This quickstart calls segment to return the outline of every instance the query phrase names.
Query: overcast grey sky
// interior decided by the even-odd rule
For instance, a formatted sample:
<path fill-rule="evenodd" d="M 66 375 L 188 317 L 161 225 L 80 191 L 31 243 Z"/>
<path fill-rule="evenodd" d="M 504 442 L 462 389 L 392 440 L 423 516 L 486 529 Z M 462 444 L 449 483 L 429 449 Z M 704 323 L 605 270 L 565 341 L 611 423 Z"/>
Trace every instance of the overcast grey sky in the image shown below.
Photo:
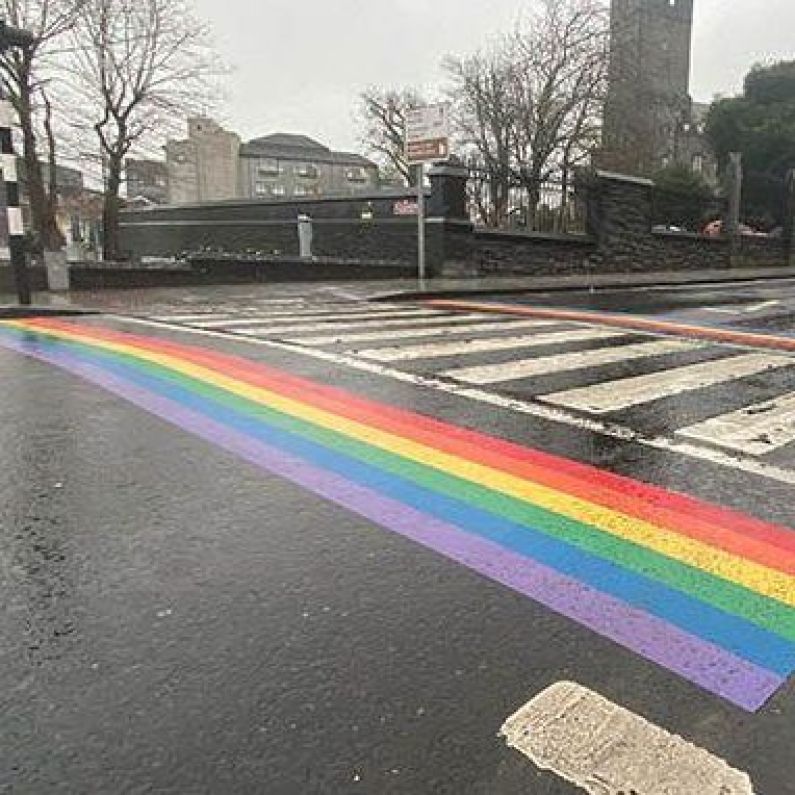
<path fill-rule="evenodd" d="M 420 87 L 432 92 L 440 80 L 439 63 L 445 54 L 470 52 L 511 26 L 531 0 L 291 0 L 196 0 L 199 13 L 213 25 L 220 55 L 234 68 L 224 121 L 246 139 L 276 131 L 307 133 L 335 148 L 358 149 L 353 110 L 358 92 L 369 84 Z M 739 89 L 744 74 L 753 62 L 795 57 L 795 0 L 696 0 L 692 90 L 695 100 L 710 100 L 716 93 L 729 94 Z"/>

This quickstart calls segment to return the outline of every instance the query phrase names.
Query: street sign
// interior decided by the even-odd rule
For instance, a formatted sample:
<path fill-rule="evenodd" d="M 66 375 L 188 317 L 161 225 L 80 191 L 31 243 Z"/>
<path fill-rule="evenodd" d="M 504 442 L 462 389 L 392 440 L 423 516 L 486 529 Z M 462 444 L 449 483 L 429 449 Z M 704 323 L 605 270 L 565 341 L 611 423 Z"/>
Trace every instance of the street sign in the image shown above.
<path fill-rule="evenodd" d="M 450 109 L 448 103 L 439 103 L 410 109 L 406 115 L 406 130 L 405 153 L 409 164 L 417 167 L 418 261 L 418 278 L 423 285 L 426 274 L 425 208 L 425 190 L 424 163 L 445 160 L 449 157 L 449 123 Z"/>
<path fill-rule="evenodd" d="M 449 119 L 450 111 L 447 102 L 410 109 L 407 113 L 406 120 L 406 155 L 410 164 L 419 164 L 447 159 L 450 153 L 449 140 Z"/>

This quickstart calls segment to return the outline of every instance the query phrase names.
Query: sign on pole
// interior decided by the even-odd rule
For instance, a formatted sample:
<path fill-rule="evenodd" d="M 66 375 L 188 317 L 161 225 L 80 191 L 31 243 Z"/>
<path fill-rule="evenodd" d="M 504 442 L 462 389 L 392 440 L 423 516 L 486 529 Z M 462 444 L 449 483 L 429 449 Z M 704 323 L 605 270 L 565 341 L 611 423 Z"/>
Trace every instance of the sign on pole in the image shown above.
<path fill-rule="evenodd" d="M 406 153 L 409 163 L 415 165 L 440 160 L 446 160 L 449 156 L 449 120 L 450 110 L 447 102 L 414 108 L 408 111 L 406 119 Z"/>
<path fill-rule="evenodd" d="M 425 240 L 425 212 L 424 163 L 448 159 L 450 153 L 449 138 L 449 104 L 439 103 L 410 109 L 406 116 L 406 138 L 405 151 L 409 164 L 417 166 L 418 208 L 418 274 L 420 281 L 424 280 L 426 273 Z"/>

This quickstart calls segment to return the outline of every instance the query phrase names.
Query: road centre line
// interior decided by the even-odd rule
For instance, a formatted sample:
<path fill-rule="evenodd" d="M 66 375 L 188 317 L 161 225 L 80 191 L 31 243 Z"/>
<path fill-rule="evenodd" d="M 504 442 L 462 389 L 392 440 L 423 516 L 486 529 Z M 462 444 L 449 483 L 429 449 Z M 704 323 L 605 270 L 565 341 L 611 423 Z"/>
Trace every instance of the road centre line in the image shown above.
<path fill-rule="evenodd" d="M 560 682 L 542 692 L 508 719 L 501 728 L 500 734 L 509 746 L 527 757 L 540 769 L 549 771 L 593 795 L 612 793 L 641 793 L 645 795 L 754 795 L 754 787 L 748 775 L 729 766 L 724 760 L 653 724 L 638 715 L 575 683 Z"/>

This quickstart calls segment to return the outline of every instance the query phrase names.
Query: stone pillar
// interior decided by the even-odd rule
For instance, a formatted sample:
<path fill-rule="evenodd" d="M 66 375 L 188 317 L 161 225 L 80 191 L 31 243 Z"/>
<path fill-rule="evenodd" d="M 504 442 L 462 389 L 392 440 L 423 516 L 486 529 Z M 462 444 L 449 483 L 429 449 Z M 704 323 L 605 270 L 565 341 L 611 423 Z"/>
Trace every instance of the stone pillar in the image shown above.
<path fill-rule="evenodd" d="M 67 260 L 67 255 L 65 250 L 57 251 L 44 251 L 44 261 L 46 269 L 48 290 L 52 292 L 65 292 L 70 290 L 70 281 L 69 264 Z"/>
<path fill-rule="evenodd" d="M 727 211 L 724 223 L 724 233 L 733 238 L 739 235 L 743 177 L 742 164 L 742 155 L 738 153 L 730 153 L 725 178 L 725 188 L 728 201 Z"/>
<path fill-rule="evenodd" d="M 313 255 L 313 225 L 311 217 L 306 214 L 300 214 L 298 218 L 299 257 L 302 259 L 312 259 Z"/>
<path fill-rule="evenodd" d="M 588 223 L 587 233 L 597 241 L 597 250 L 593 260 L 605 271 L 635 271 L 644 269 L 644 253 L 653 245 L 652 228 L 652 195 L 654 184 L 651 180 L 605 171 L 597 171 L 593 177 L 587 181 Z"/>
<path fill-rule="evenodd" d="M 431 276 L 449 275 L 466 269 L 471 258 L 473 239 L 473 226 L 468 215 L 466 188 L 470 171 L 458 162 L 435 164 L 428 173 L 431 185 L 431 194 L 426 206 L 427 213 L 426 232 L 426 254 L 428 271 Z"/>
<path fill-rule="evenodd" d="M 468 220 L 466 190 L 469 173 L 467 167 L 457 164 L 451 163 L 433 165 L 428 174 L 431 185 L 431 194 L 427 208 L 427 217 L 444 218 L 448 220 Z"/>

